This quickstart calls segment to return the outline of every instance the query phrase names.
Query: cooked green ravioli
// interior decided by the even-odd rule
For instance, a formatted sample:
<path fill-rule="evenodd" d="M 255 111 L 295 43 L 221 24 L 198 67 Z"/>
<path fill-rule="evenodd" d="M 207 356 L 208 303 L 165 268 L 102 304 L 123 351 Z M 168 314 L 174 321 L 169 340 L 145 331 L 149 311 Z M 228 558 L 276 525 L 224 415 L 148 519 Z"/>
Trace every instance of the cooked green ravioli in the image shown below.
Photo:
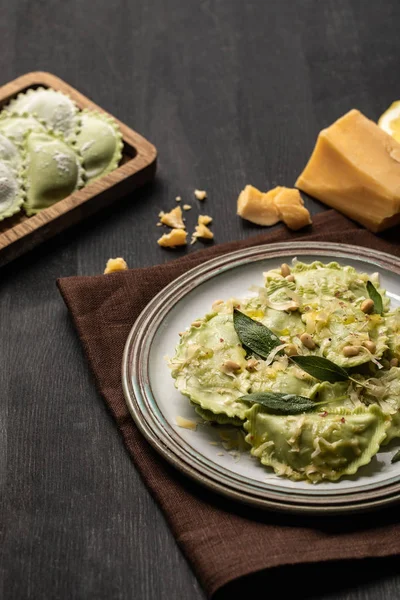
<path fill-rule="evenodd" d="M 327 264 L 317 261 L 310 264 L 295 261 L 288 276 L 284 276 L 279 268 L 264 273 L 265 286 L 251 288 L 252 294 L 240 299 L 219 300 L 214 303 L 211 312 L 193 322 L 181 335 L 174 357 L 168 361 L 177 389 L 189 398 L 200 417 L 218 424 L 231 423 L 243 428 L 252 455 L 280 476 L 310 482 L 335 481 L 346 475 L 354 475 L 360 467 L 369 463 L 381 446 L 400 436 L 400 369 L 398 365 L 400 342 L 400 309 L 392 309 L 385 290 L 381 287 L 378 274 L 360 273 L 350 266 L 343 266 L 336 262 Z M 235 326 L 238 311 L 246 316 L 241 318 L 258 332 L 263 325 L 270 333 L 262 338 L 269 349 L 258 354 L 249 337 L 248 345 L 239 337 L 246 334 Z M 326 378 L 315 367 L 320 360 L 336 373 L 332 380 L 331 370 Z M 297 357 L 305 357 L 315 368 L 308 372 Z M 370 296 L 371 288 L 380 297 L 379 312 Z"/>
<path fill-rule="evenodd" d="M 196 321 L 182 337 L 175 356 L 170 364 L 177 389 L 183 394 L 188 396 L 192 402 L 199 405 L 203 409 L 216 414 L 223 414 L 231 418 L 243 419 L 249 405 L 238 399 L 249 392 L 250 386 L 249 373 L 246 369 L 246 353 L 240 343 L 234 328 L 231 314 L 221 313 L 208 314 L 203 320 Z M 239 367 L 234 371 L 227 369 L 232 362 Z"/>
<path fill-rule="evenodd" d="M 354 475 L 360 466 L 366 465 L 377 452 L 386 435 L 388 420 L 378 406 L 358 408 L 352 411 L 344 408 L 321 413 L 313 413 L 289 416 L 279 416 L 266 413 L 261 405 L 255 404 L 246 414 L 247 420 L 243 427 L 247 433 L 246 440 L 251 446 L 251 454 L 259 459 L 263 465 L 272 467 L 277 474 L 295 480 L 307 479 L 313 482 L 327 480 L 334 481 L 345 475 Z"/>

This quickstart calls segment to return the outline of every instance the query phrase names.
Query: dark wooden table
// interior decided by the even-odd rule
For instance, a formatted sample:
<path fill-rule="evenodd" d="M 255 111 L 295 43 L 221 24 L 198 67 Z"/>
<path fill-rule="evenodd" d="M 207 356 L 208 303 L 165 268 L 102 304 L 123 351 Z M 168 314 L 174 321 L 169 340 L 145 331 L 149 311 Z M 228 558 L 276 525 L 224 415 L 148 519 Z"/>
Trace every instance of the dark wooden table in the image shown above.
<path fill-rule="evenodd" d="M 101 273 L 109 256 L 124 256 L 131 267 L 167 262 L 175 255 L 156 246 L 158 212 L 174 206 L 176 194 L 191 204 L 195 187 L 208 190 L 207 212 L 213 216 L 216 243 L 250 236 L 259 230 L 235 216 L 237 194 L 247 182 L 266 190 L 277 184 L 291 186 L 308 158 L 319 130 L 354 106 L 375 120 L 393 100 L 400 99 L 400 3 L 396 0 L 296 0 L 99 0 L 95 2 L 54 0 L 28 1 L 3 2 L 0 21 L 1 57 L 1 84 L 33 69 L 54 72 L 152 141 L 160 151 L 157 180 L 106 212 L 61 235 L 0 271 L 0 454 L 2 544 L 2 599 L 127 599 L 143 600 L 200 599 L 205 596 L 124 448 L 118 432 L 94 386 L 65 307 L 54 283 L 59 276 Z M 229 597 L 243 587 L 247 596 L 259 585 L 266 596 L 277 582 L 283 597 L 312 598 L 387 600 L 400 597 L 399 559 L 279 569 L 221 591 L 219 598 Z M 315 213 L 324 207 L 310 200 L 309 207 Z M 186 214 L 190 227 L 194 224 L 195 214 Z"/>

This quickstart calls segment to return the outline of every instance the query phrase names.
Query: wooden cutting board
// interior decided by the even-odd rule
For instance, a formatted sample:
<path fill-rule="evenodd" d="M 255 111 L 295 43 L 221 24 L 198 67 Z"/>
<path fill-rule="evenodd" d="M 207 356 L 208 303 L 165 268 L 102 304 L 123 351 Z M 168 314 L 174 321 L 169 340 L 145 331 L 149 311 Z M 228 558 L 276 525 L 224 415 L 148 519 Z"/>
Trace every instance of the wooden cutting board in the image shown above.
<path fill-rule="evenodd" d="M 124 146 L 121 164 L 118 168 L 37 214 L 28 218 L 23 211 L 12 217 L 0 222 L 0 266 L 4 265 L 70 226 L 75 224 L 153 179 L 156 171 L 157 152 L 155 147 L 139 134 L 111 115 L 117 122 L 122 133 Z M 69 95 L 80 109 L 92 109 L 108 113 L 64 81 L 54 75 L 44 72 L 30 72 L 0 87 L 0 110 L 14 97 L 30 88 L 49 87 Z"/>

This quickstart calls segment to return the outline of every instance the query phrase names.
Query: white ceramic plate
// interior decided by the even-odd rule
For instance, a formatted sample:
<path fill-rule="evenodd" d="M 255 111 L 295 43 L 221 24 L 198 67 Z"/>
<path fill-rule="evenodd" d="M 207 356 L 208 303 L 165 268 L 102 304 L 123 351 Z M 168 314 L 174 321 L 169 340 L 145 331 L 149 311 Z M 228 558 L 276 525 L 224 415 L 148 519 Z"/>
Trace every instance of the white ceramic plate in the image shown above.
<path fill-rule="evenodd" d="M 177 426 L 175 417 L 179 416 L 198 421 L 198 417 L 186 398 L 176 390 L 166 362 L 166 356 L 173 356 L 181 331 L 197 318 L 210 311 L 213 300 L 249 296 L 250 285 L 263 283 L 262 272 L 276 267 L 297 257 L 305 262 L 334 260 L 368 273 L 379 271 L 383 288 L 387 289 L 393 307 L 400 306 L 400 266 L 393 256 L 360 247 L 335 244 L 324 244 L 308 242 L 291 242 L 259 246 L 223 255 L 191 270 L 170 284 L 151 301 L 137 320 L 126 343 L 122 371 L 123 386 L 127 404 L 137 425 L 148 440 L 165 458 L 183 472 L 216 491 L 243 502 L 261 507 L 293 512 L 333 513 L 366 510 L 389 504 L 400 500 L 400 462 L 392 464 L 391 458 L 400 446 L 398 441 L 382 449 L 369 465 L 361 468 L 355 476 L 344 478 L 338 481 L 315 484 L 295 482 L 279 477 L 246 452 L 231 451 L 222 445 L 220 428 L 199 424 L 195 432 Z M 228 427 L 223 433 L 224 437 L 233 429 Z"/>

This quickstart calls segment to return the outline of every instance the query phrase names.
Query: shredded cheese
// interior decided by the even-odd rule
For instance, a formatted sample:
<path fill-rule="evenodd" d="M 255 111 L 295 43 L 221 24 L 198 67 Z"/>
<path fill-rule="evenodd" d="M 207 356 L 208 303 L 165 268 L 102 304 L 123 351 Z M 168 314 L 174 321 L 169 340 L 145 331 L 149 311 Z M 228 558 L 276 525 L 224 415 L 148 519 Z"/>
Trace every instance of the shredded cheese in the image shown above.
<path fill-rule="evenodd" d="M 179 427 L 184 428 L 190 430 L 196 431 L 197 427 L 197 423 L 193 421 L 180 416 L 176 416 L 176 423 Z"/>

